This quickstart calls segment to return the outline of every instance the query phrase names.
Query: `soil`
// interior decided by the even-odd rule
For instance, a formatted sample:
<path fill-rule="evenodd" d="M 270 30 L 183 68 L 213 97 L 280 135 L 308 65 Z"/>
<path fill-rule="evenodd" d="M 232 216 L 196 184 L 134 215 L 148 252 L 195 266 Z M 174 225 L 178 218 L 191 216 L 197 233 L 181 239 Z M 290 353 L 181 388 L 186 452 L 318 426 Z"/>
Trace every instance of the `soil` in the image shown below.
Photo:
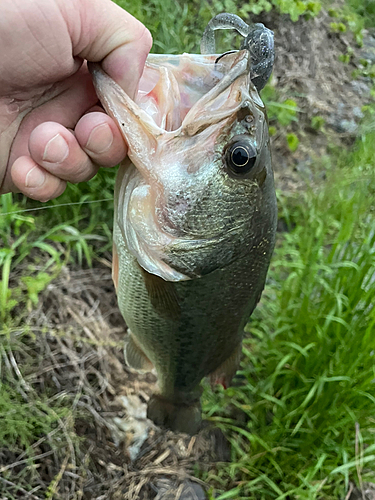
<path fill-rule="evenodd" d="M 371 64 L 375 64 L 375 31 L 364 31 L 363 48 L 357 45 L 351 33 L 333 33 L 330 28 L 330 23 L 336 21 L 323 10 L 318 17 L 308 20 L 300 18 L 298 22 L 292 22 L 288 16 L 276 16 L 270 13 L 258 20 L 274 31 L 276 57 L 271 82 L 278 92 L 281 101 L 292 98 L 298 105 L 297 121 L 287 127 L 277 127 L 277 133 L 271 140 L 276 183 L 276 187 L 285 191 L 293 191 L 314 180 L 324 179 L 324 171 L 320 159 L 328 155 L 333 147 L 345 148 L 352 143 L 359 132 L 361 119 L 364 115 L 361 107 L 373 101 L 371 94 L 373 83 L 370 77 L 361 75 L 353 78 L 354 71 L 362 68 L 363 58 Z M 286 135 L 290 132 L 295 133 L 301 142 L 296 151 L 292 153 L 287 146 Z M 313 129 L 311 121 L 313 117 L 321 117 L 325 122 L 323 128 L 319 130 Z M 343 63 L 338 59 L 349 50 L 354 50 L 349 63 Z"/>
<path fill-rule="evenodd" d="M 130 500 L 202 499 L 208 486 L 194 475 L 197 466 L 204 472 L 215 472 L 216 462 L 230 459 L 228 444 L 221 434 L 207 427 L 195 437 L 163 431 L 153 426 L 145 417 L 145 406 L 150 394 L 155 391 L 156 379 L 153 374 L 138 374 L 124 365 L 123 354 L 126 326 L 117 308 L 108 257 L 97 263 L 95 269 L 87 270 L 64 269 L 42 295 L 39 306 L 21 320 L 30 328 L 29 353 L 15 353 L 15 362 L 22 365 L 25 360 L 30 364 L 30 351 L 33 358 L 32 370 L 24 375 L 25 384 L 38 394 L 46 394 L 54 399 L 65 398 L 80 415 L 71 428 L 61 421 L 57 430 L 64 436 L 60 450 L 51 450 L 47 437 L 34 445 L 34 455 L 41 455 L 35 470 L 27 469 L 26 464 L 14 465 L 21 458 L 0 445 L 0 472 L 6 470 L 23 475 L 24 484 L 30 483 L 37 489 L 30 495 L 12 482 L 12 475 L 0 476 L 0 496 L 4 487 L 18 498 L 45 499 L 45 488 L 58 477 L 58 491 L 53 498 L 95 500 L 113 499 Z M 277 57 L 272 81 L 282 97 L 295 99 L 300 110 L 297 122 L 291 127 L 301 140 L 298 150 L 292 155 L 287 146 L 284 131 L 278 131 L 272 142 L 277 188 L 285 190 L 297 190 L 316 174 L 314 167 L 315 158 L 326 155 L 332 144 L 345 145 L 351 142 L 357 133 L 363 107 L 370 99 L 371 80 L 362 77 L 352 80 L 352 73 L 364 55 L 371 59 L 375 51 L 375 38 L 367 31 L 368 42 L 364 49 L 356 48 L 350 34 L 333 34 L 328 26 L 332 19 L 323 11 L 315 20 L 293 22 L 286 16 L 262 16 L 261 21 L 275 31 Z M 349 64 L 340 63 L 339 57 L 349 46 L 355 47 L 356 53 Z M 318 115 L 326 120 L 324 131 L 316 131 L 311 126 L 311 118 Z M 70 436 L 73 431 L 82 438 L 78 446 Z"/>

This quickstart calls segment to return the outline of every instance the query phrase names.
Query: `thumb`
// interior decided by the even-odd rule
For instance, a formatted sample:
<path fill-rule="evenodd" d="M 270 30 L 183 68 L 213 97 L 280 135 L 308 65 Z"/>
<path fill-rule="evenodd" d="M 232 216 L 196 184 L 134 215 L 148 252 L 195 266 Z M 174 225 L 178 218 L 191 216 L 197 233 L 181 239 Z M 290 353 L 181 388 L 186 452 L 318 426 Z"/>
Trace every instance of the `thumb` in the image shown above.
<path fill-rule="evenodd" d="M 139 80 L 143 71 L 145 61 L 152 45 L 152 36 L 146 27 L 131 15 L 110 0 L 59 0 L 59 6 L 65 18 L 72 42 L 73 48 L 73 55 L 94 62 L 102 61 L 102 67 L 132 98 L 137 90 Z"/>

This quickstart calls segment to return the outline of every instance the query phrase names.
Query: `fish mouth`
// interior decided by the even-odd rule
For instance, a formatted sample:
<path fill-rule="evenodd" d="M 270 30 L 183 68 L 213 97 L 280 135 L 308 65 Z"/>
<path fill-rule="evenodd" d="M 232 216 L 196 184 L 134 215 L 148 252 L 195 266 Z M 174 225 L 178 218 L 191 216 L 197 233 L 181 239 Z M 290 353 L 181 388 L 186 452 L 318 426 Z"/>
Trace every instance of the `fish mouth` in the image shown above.
<path fill-rule="evenodd" d="M 96 64 L 89 64 L 97 93 L 105 110 L 117 123 L 128 146 L 128 155 L 134 167 L 122 165 L 116 185 L 116 220 L 129 250 L 145 270 L 168 281 L 183 281 L 199 275 L 193 269 L 175 268 L 169 256 L 177 251 L 179 260 L 181 253 L 190 252 L 191 248 L 209 248 L 221 241 L 222 236 L 218 234 L 206 238 L 201 234 L 185 232 L 169 217 L 167 206 L 177 178 L 179 184 L 193 190 L 199 182 L 203 164 L 206 171 L 221 157 L 216 150 L 216 144 L 223 130 L 233 125 L 240 109 L 249 102 L 263 108 L 262 102 L 250 79 L 250 58 L 247 49 L 224 55 L 217 61 L 218 55 L 198 55 L 184 54 L 179 56 L 159 55 L 149 55 L 136 97 L 134 101 Z M 184 200 L 179 207 L 182 212 L 189 209 L 189 202 Z"/>
<path fill-rule="evenodd" d="M 89 63 L 97 94 L 105 110 L 117 123 L 128 146 L 128 155 L 143 177 L 155 179 L 156 156 L 160 145 L 180 136 L 193 136 L 202 132 L 209 127 L 230 118 L 245 98 L 252 99 L 263 105 L 250 79 L 250 56 L 246 49 L 224 55 L 217 63 L 218 55 L 185 54 L 178 56 L 152 54 L 148 56 L 137 94 L 134 101 L 123 91 L 121 87 L 108 76 L 97 63 Z"/>

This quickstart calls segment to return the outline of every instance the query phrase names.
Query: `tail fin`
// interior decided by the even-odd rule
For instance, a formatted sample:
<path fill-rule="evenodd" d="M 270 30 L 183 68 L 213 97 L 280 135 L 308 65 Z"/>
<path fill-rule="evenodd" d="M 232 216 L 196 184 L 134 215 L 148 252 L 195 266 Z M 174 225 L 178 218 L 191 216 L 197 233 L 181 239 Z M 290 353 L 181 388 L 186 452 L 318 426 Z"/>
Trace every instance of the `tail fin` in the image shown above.
<path fill-rule="evenodd" d="M 192 435 L 197 433 L 201 426 L 201 407 L 199 399 L 189 404 L 177 403 L 166 399 L 159 395 L 155 394 L 151 396 L 148 404 L 147 415 L 156 425 L 169 429 L 173 431 L 182 432 Z"/>

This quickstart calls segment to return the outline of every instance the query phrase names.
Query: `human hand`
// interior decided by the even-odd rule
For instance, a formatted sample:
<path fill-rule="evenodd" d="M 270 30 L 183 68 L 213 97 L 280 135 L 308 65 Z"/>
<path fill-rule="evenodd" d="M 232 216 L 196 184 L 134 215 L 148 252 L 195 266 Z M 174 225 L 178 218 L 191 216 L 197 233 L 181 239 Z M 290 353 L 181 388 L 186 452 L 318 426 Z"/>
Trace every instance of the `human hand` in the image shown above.
<path fill-rule="evenodd" d="M 85 60 L 102 63 L 103 69 L 133 97 L 143 70 L 144 63 L 152 43 L 150 32 L 138 21 L 125 11 L 109 0 L 1 0 L 0 45 L 2 49 L 0 64 L 0 194 L 12 191 L 20 191 L 32 198 L 42 201 L 46 201 L 60 195 L 66 187 L 66 181 L 77 182 L 87 180 L 94 176 L 100 166 L 114 166 L 126 156 L 126 146 L 115 123 L 98 105 L 98 101 Z"/>

